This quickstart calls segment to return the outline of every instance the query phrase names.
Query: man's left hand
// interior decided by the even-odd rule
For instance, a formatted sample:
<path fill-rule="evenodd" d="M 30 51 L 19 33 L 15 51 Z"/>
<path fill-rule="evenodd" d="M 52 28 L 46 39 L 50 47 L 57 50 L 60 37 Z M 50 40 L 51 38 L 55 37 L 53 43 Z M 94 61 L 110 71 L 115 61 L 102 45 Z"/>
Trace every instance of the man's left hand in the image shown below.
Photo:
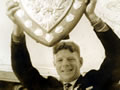
<path fill-rule="evenodd" d="M 88 19 L 91 23 L 92 24 L 94 24 L 95 23 L 97 18 L 98 18 L 95 13 L 95 9 L 97 1 L 98 0 L 88 0 L 88 4 L 86 8 L 85 14 Z"/>

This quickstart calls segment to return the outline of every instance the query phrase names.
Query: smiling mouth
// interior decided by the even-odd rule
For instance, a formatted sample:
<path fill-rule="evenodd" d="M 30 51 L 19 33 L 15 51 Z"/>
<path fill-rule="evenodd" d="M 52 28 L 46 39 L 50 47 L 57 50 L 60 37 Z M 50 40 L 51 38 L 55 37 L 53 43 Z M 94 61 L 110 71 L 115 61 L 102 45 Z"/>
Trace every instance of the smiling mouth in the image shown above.
<path fill-rule="evenodd" d="M 66 70 L 62 70 L 62 72 L 68 73 L 74 70 L 72 69 L 68 69 Z"/>

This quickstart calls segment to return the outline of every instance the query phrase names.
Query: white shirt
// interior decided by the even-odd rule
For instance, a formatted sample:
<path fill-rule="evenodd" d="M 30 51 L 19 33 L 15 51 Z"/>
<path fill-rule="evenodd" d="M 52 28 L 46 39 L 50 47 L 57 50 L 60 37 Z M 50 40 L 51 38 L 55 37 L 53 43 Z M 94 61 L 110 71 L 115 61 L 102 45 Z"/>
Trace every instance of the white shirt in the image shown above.
<path fill-rule="evenodd" d="M 63 84 L 68 83 L 69 83 L 73 86 L 70 86 L 69 90 L 75 90 L 75 88 L 73 88 L 77 80 L 78 79 L 75 80 L 71 82 L 63 82 Z M 65 87 L 63 87 L 64 89 L 65 90 Z"/>

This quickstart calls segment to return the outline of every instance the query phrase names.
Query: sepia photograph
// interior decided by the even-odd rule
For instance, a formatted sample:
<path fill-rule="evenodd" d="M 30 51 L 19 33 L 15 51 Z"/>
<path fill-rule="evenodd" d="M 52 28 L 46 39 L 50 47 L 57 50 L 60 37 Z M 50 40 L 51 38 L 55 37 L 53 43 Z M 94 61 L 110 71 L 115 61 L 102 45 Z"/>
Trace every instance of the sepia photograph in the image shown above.
<path fill-rule="evenodd" d="M 0 90 L 120 90 L 120 0 L 1 0 L 0 7 Z"/>

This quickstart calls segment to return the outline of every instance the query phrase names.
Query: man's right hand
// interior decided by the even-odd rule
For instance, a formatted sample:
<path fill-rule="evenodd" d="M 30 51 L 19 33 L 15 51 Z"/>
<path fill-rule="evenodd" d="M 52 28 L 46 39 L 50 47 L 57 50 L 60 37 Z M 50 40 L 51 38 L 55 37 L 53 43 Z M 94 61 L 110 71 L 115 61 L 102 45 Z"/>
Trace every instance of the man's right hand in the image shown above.
<path fill-rule="evenodd" d="M 14 24 L 13 35 L 18 37 L 23 36 L 23 33 L 24 35 L 22 28 L 18 25 L 18 21 L 17 23 L 15 16 L 14 18 L 14 15 L 19 8 L 20 10 L 19 3 L 15 2 L 11 0 L 9 0 L 6 4 L 7 9 L 7 13 L 8 17 L 12 20 Z"/>

